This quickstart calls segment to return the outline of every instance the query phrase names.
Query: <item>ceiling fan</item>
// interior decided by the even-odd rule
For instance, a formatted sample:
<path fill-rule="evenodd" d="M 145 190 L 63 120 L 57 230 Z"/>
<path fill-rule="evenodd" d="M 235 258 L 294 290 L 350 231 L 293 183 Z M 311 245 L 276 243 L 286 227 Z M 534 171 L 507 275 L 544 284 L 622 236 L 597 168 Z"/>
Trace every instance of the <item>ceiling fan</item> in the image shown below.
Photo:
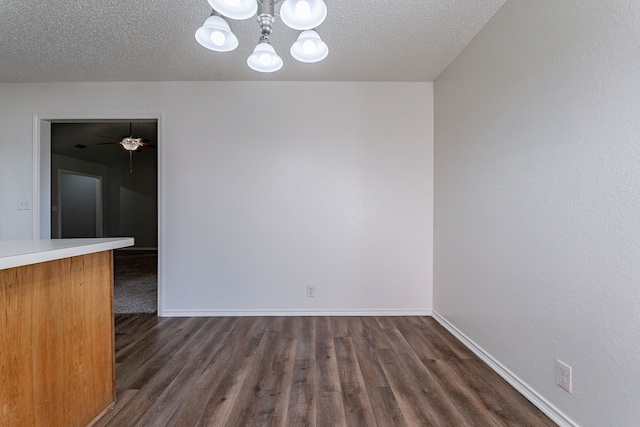
<path fill-rule="evenodd" d="M 120 144 L 123 148 L 129 152 L 129 157 L 130 162 L 129 166 L 129 172 L 132 173 L 132 155 L 133 151 L 139 151 L 142 147 L 146 147 L 155 148 L 155 145 L 149 143 L 146 139 L 133 136 L 132 129 L 132 121 L 129 124 L 129 135 L 123 136 L 121 140 L 117 141 L 98 143 L 96 145 Z M 98 135 L 99 137 L 112 139 L 112 138 L 104 136 Z"/>

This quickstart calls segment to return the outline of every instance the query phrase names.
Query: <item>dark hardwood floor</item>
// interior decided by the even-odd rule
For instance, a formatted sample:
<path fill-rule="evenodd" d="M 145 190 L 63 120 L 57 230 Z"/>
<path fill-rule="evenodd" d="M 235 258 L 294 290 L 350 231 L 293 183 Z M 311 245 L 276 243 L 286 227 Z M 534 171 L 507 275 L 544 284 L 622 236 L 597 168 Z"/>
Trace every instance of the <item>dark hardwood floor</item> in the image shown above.
<path fill-rule="evenodd" d="M 555 424 L 503 380 L 430 317 L 287 317 L 159 318 L 152 314 L 116 315 L 116 357 L 117 401 L 115 407 L 98 420 L 95 426 L 177 426 L 181 427 L 204 426 L 229 427 L 270 426 L 380 426 L 555 426 Z"/>

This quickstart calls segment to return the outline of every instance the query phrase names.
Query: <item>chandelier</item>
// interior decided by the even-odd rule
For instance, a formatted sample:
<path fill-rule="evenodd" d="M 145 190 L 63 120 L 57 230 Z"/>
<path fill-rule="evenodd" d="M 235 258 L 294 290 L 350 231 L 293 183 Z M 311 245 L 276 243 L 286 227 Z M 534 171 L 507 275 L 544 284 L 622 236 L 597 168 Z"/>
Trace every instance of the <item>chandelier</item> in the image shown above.
<path fill-rule="evenodd" d="M 283 62 L 269 42 L 275 18 L 274 7 L 277 3 L 282 2 L 279 12 L 281 19 L 289 28 L 302 31 L 290 50 L 291 55 L 299 61 L 306 63 L 312 63 L 320 61 L 328 55 L 328 48 L 314 29 L 324 21 L 327 14 L 327 7 L 323 0 L 208 0 L 209 5 L 213 8 L 211 15 L 195 33 L 196 40 L 204 47 L 215 51 L 226 52 L 234 50 L 238 45 L 238 40 L 231 30 L 224 17 L 234 20 L 242 20 L 250 18 L 255 15 L 259 24 L 261 34 L 257 45 L 247 60 L 248 66 L 257 72 L 274 72 L 282 68 Z"/>

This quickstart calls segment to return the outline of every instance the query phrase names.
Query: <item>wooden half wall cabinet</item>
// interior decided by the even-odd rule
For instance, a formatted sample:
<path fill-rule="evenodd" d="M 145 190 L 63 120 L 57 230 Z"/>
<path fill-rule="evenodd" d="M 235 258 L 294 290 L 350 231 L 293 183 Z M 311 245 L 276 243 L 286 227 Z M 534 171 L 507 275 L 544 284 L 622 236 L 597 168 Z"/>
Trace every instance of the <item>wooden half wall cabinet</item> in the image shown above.
<path fill-rule="evenodd" d="M 0 242 L 0 427 L 86 427 L 115 403 L 115 368 L 113 300 L 113 249 L 134 245 L 132 238 L 118 239 L 83 239 Z"/>

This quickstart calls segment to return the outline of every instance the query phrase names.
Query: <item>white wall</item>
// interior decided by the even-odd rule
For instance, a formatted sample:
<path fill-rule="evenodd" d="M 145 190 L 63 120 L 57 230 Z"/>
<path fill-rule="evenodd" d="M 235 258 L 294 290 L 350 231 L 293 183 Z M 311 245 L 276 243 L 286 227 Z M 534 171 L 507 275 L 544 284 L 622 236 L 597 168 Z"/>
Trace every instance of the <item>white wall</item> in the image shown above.
<path fill-rule="evenodd" d="M 31 216 L 16 209 L 17 198 L 32 195 L 32 115 L 81 117 L 146 116 L 160 115 L 161 195 L 162 310 L 165 315 L 279 312 L 290 313 L 426 313 L 431 309 L 433 112 L 431 83 L 171 83 L 0 84 L 0 239 L 31 238 Z M 306 298 L 306 285 L 316 286 L 316 298 Z"/>
<path fill-rule="evenodd" d="M 542 0 L 536 1 L 510 0 L 435 83 L 435 218 L 434 311 L 484 351 L 532 392 L 581 426 L 640 426 L 640 152 L 640 3 L 621 0 Z M 557 357 L 573 367 L 574 391 L 571 395 L 555 385 L 554 364 Z"/>

